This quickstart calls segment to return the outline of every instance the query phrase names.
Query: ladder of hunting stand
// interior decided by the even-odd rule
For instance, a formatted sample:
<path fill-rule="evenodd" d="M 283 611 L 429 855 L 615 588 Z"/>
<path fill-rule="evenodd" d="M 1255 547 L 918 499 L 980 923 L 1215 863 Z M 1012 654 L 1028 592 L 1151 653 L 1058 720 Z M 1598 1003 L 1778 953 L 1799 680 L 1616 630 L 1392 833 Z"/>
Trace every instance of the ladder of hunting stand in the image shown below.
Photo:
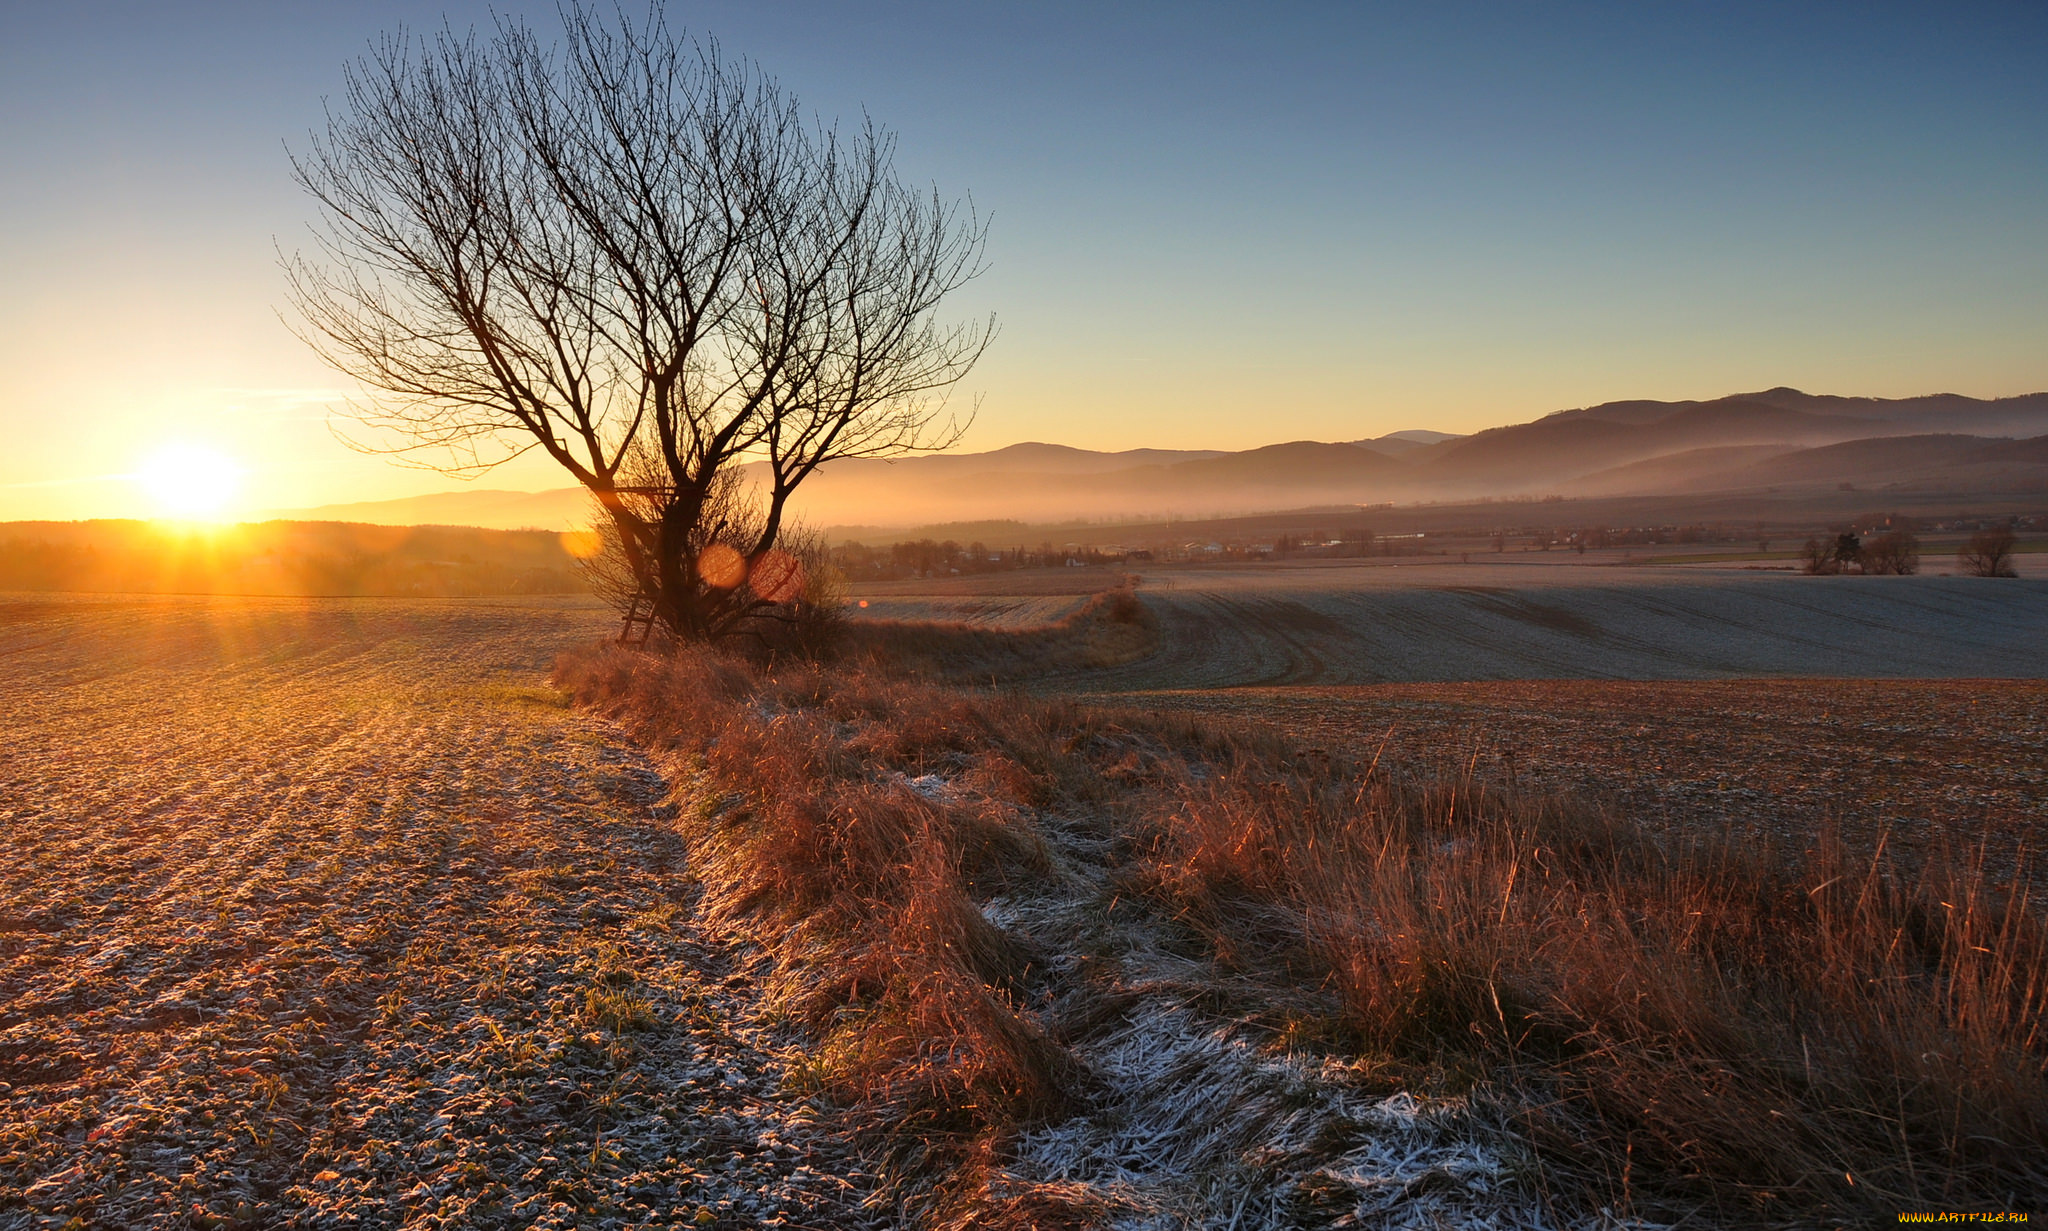
<path fill-rule="evenodd" d="M 655 620 L 655 603 L 644 595 L 635 594 L 625 615 L 618 643 L 622 645 L 645 646 L 651 637 Z M 636 625 L 640 627 L 636 638 L 634 634 Z"/>

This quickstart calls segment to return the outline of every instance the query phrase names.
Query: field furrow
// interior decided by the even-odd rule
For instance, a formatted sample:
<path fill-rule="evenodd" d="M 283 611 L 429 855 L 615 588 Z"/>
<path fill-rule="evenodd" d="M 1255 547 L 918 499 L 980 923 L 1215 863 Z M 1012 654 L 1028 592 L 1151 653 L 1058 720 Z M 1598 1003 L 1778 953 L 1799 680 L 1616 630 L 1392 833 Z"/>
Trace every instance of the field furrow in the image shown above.
<path fill-rule="evenodd" d="M 0 711 L 0 1164 L 0 1227 L 33 1226 L 51 1214 L 117 1226 L 566 1225 L 663 1219 L 862 1226 L 866 1181 L 804 1099 L 783 1089 L 780 1044 L 752 1021 L 747 972 L 689 925 L 690 876 L 664 812 L 665 785 L 644 758 L 603 721 L 569 711 L 542 681 L 555 652 L 609 625 L 593 607 L 168 599 L 0 605 Z"/>
<path fill-rule="evenodd" d="M 1088 692 L 1519 679 L 1691 680 L 1775 676 L 1911 678 L 2040 676 L 2048 666 L 2048 582 L 1923 576 L 1811 578 L 1740 571 L 1444 564 L 1155 570 L 1144 575 L 1139 592 L 1160 623 L 1159 652 L 1117 668 L 1050 678 L 1046 686 Z"/>

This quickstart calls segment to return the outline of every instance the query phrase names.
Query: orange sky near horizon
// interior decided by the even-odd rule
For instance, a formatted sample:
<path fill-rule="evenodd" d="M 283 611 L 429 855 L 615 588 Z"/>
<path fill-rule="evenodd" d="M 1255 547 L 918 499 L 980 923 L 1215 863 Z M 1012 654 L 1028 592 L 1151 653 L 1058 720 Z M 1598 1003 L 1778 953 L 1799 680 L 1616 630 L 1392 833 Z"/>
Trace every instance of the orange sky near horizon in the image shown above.
<path fill-rule="evenodd" d="M 957 315 L 998 314 L 1002 334 L 954 400 L 980 409 L 963 452 L 1037 439 L 1088 448 L 1245 448 L 1294 439 L 1351 440 L 1411 427 L 1468 432 L 1604 400 L 1707 398 L 1783 385 L 1834 395 L 2006 397 L 2048 388 L 2048 18 L 2026 5 L 1990 5 L 1972 15 L 1649 11 L 1620 5 L 1545 16 L 1502 4 L 1467 22 L 1422 6 L 1188 19 L 1175 6 L 978 12 L 938 26 L 898 13 L 862 18 L 806 0 L 787 11 L 708 0 L 689 16 L 830 115 L 871 114 L 900 132 L 905 178 L 968 194 L 991 220 L 989 272 L 959 295 Z M 0 520 L 166 515 L 179 502 L 147 477 L 167 449 L 221 459 L 207 495 L 223 518 L 459 489 L 460 481 L 346 449 L 331 429 L 353 390 L 288 331 L 277 251 L 301 248 L 312 209 L 291 183 L 282 145 L 303 140 L 349 58 L 385 29 L 439 22 L 442 7 L 379 0 L 321 11 L 227 4 L 21 13 L 0 45 L 0 440 Z M 473 485 L 539 491 L 569 482 L 546 460 L 528 456 Z M 484 5 L 452 0 L 452 21 L 489 21 Z"/>

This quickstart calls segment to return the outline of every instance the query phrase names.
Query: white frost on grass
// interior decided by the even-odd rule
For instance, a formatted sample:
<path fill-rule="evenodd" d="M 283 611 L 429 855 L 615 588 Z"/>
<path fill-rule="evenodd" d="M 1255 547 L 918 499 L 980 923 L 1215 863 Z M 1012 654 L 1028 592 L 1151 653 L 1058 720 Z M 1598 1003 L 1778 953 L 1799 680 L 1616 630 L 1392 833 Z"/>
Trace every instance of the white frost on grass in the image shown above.
<path fill-rule="evenodd" d="M 1047 956 L 1049 1018 L 1086 1021 L 1104 994 L 1126 1003 L 1113 1023 L 1080 1030 L 1069 1049 L 1090 1075 L 1090 1105 L 1083 1113 L 1018 1137 L 1006 1171 L 1024 1184 L 1089 1191 L 1115 1231 L 1208 1228 L 1275 1231 L 1310 1226 L 1540 1231 L 1563 1227 L 1647 1229 L 1604 1212 L 1559 1214 L 1530 1187 L 1513 1139 L 1484 1123 L 1463 1100 L 1425 1100 L 1374 1081 L 1368 1067 L 1284 1049 L 1265 1030 L 1199 1007 L 1229 981 L 1206 960 L 1173 943 L 1169 924 L 1117 892 L 1104 842 L 1072 818 L 1041 813 L 1038 830 L 1052 840 L 1058 867 L 1027 893 L 989 898 L 979 908 L 990 923 L 1022 936 Z"/>
<path fill-rule="evenodd" d="M 1551 1226 L 1537 1202 L 1513 1188 L 1507 1161 L 1471 1129 L 1462 1102 L 1424 1102 L 1405 1092 L 1378 1098 L 1360 1091 L 1356 1073 L 1341 1064 L 1268 1054 L 1233 1026 L 1208 1023 L 1184 1008 L 1153 1000 L 1133 1013 L 1122 1028 L 1075 1050 L 1105 1088 L 1095 1110 L 1022 1137 L 1012 1171 L 1033 1182 L 1080 1182 L 1097 1190 L 1119 1214 L 1111 1224 L 1123 1231 L 1173 1227 L 1285 1228 L 1312 1223 L 1384 1227 L 1539 1228 Z"/>
<path fill-rule="evenodd" d="M 890 781 L 907 789 L 925 799 L 935 802 L 945 802 L 955 797 L 958 792 L 951 780 L 937 773 L 928 773 L 914 777 L 898 773 L 889 775 Z"/>

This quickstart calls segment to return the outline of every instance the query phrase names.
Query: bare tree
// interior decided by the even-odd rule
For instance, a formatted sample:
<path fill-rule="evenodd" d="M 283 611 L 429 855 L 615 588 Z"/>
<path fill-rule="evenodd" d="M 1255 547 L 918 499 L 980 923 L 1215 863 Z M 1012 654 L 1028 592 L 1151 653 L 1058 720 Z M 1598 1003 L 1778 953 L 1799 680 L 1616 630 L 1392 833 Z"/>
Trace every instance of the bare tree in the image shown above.
<path fill-rule="evenodd" d="M 1903 527 L 1877 535 L 1862 550 L 1863 571 L 1872 574 L 1910 575 L 1919 572 L 1920 561 L 1918 540 L 1911 530 Z"/>
<path fill-rule="evenodd" d="M 980 271 L 986 229 L 970 208 L 906 188 L 893 169 L 894 138 L 869 122 L 848 133 L 812 122 L 755 66 L 674 36 L 655 10 L 645 22 L 598 16 L 571 0 L 560 47 L 547 46 L 526 24 L 502 18 L 491 36 L 389 37 L 347 69 L 342 97 L 293 170 L 320 207 L 319 254 L 286 261 L 306 340 L 371 393 L 351 410 L 372 436 L 358 443 L 470 475 L 537 447 L 594 494 L 639 599 L 680 639 L 722 638 L 780 600 L 731 577 L 781 565 L 776 549 L 795 489 L 828 460 L 943 448 L 959 436 L 943 402 L 993 337 L 993 321 L 942 324 L 939 304 Z M 757 461 L 758 490 L 742 491 L 732 476 Z"/>
<path fill-rule="evenodd" d="M 2010 525 L 2001 525 L 1976 532 L 1958 553 L 1958 566 L 1968 575 L 1987 577 L 2014 577 L 2018 575 L 2012 559 L 2017 537 Z"/>

